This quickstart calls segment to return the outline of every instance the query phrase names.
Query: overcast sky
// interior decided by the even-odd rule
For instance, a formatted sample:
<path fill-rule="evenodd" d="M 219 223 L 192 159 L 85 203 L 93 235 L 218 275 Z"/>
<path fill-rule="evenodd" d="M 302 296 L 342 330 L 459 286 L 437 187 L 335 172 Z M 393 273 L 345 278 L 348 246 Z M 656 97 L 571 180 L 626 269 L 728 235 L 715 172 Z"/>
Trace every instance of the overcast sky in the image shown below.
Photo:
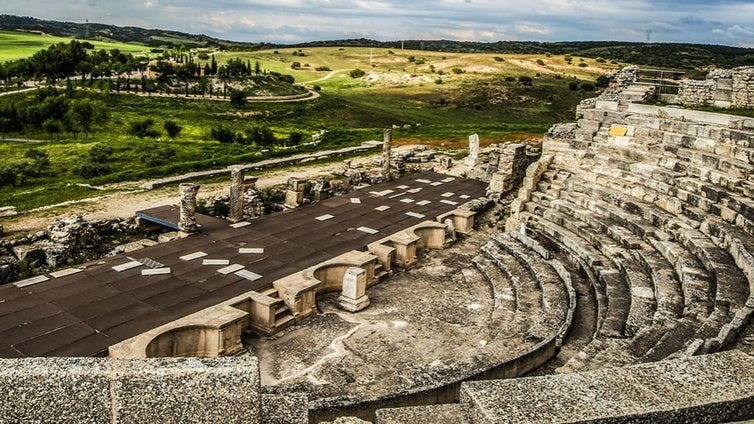
<path fill-rule="evenodd" d="M 363 37 L 386 41 L 405 39 L 447 39 L 471 41 L 525 40 L 540 41 L 610 40 L 625 41 L 646 41 L 649 30 L 652 42 L 689 42 L 754 47 L 754 0 L 492 0 L 442 0 L 438 1 L 376 0 L 117 0 L 1 0 L 0 13 L 30 16 L 38 18 L 79 22 L 90 21 L 117 25 L 167 29 L 203 34 L 236 41 L 292 43 L 319 40 Z"/>

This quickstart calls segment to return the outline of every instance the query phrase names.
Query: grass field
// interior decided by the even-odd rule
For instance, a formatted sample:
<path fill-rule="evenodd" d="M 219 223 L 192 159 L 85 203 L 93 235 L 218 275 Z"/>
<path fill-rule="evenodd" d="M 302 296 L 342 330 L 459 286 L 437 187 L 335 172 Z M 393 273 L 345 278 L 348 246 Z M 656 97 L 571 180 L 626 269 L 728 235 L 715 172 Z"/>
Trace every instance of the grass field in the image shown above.
<path fill-rule="evenodd" d="M 0 62 L 19 59 L 29 57 L 38 51 L 60 42 L 67 43 L 71 41 L 71 38 L 57 37 L 25 32 L 16 32 L 0 31 Z M 118 49 L 124 52 L 136 53 L 149 52 L 148 48 L 142 45 L 107 41 L 88 40 L 98 49 Z"/>
<path fill-rule="evenodd" d="M 24 161 L 24 154 L 31 146 L 49 153 L 51 168 L 42 176 L 29 179 L 19 186 L 0 188 L 0 205 L 12 205 L 24 210 L 68 200 L 98 195 L 103 192 L 85 186 L 126 182 L 261 160 L 272 155 L 287 154 L 283 150 L 264 153 L 255 145 L 222 144 L 211 139 L 211 130 L 221 126 L 241 133 L 256 125 L 269 126 L 279 140 L 285 140 L 292 131 L 303 133 L 305 142 L 321 130 L 340 131 L 347 135 L 339 144 L 318 147 L 333 148 L 381 138 L 383 128 L 397 126 L 393 137 L 397 144 L 422 143 L 441 148 L 461 150 L 466 147 L 469 134 L 478 133 L 484 145 L 504 141 L 539 138 L 553 123 L 572 120 L 575 107 L 582 98 L 592 94 L 569 89 L 569 82 L 589 82 L 616 66 L 585 59 L 586 67 L 576 58 L 568 65 L 563 57 L 511 55 L 465 54 L 359 48 L 319 48 L 303 50 L 293 57 L 293 50 L 218 53 L 218 63 L 237 57 L 254 62 L 259 61 L 262 69 L 295 75 L 296 81 L 309 81 L 320 86 L 322 96 L 315 100 L 291 103 L 250 103 L 239 109 L 226 102 L 197 99 L 152 97 L 81 91 L 76 96 L 92 97 L 104 102 L 111 120 L 91 134 L 88 141 L 64 133 L 59 140 L 40 143 L 0 142 L 0 154 L 4 165 Z M 108 165 L 112 171 L 106 175 L 87 180 L 75 175 L 71 170 L 85 159 L 90 148 L 97 143 L 110 145 L 114 152 Z M 153 139 L 139 139 L 126 133 L 130 123 L 152 117 L 161 135 Z M 144 155 L 165 147 L 173 149 L 170 160 L 162 165 L 144 165 Z M 168 140 L 161 125 L 169 119 L 184 127 L 176 140 Z M 51 137 L 41 130 L 31 130 L 26 133 L 5 136 L 47 140 Z M 31 101 L 34 92 L 5 97 L 4 101 Z M 351 78 L 348 73 L 356 67 L 369 72 L 364 78 Z M 531 87 L 520 84 L 516 79 L 523 74 L 533 79 Z M 299 61 L 305 70 L 297 71 L 289 68 L 293 61 Z M 336 72 L 311 70 L 324 65 Z"/>

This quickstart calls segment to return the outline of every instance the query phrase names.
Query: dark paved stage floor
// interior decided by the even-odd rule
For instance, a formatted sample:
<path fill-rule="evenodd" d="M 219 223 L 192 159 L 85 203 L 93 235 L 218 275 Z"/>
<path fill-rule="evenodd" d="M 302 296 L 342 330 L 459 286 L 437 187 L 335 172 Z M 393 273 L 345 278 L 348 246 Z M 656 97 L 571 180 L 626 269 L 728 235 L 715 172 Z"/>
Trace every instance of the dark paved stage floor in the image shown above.
<path fill-rule="evenodd" d="M 370 187 L 339 197 L 256 219 L 245 226 L 233 227 L 227 221 L 199 215 L 200 232 L 192 236 L 78 266 L 81 272 L 56 278 L 48 274 L 49 280 L 33 284 L 21 282 L 0 286 L 0 357 L 67 356 L 88 356 L 105 354 L 109 346 L 179 318 L 252 290 L 262 290 L 271 286 L 273 281 L 352 250 L 362 250 L 370 243 L 453 209 L 469 200 L 484 195 L 485 183 L 428 172 Z M 170 274 L 144 276 L 140 272 L 151 268 L 145 265 L 117 272 L 113 267 L 145 259 L 154 268 L 170 268 Z M 251 279 L 232 272 L 220 273 L 227 265 L 202 265 L 205 259 L 227 260 L 229 264 L 262 277 Z M 178 214 L 177 207 L 164 207 L 139 213 L 176 223 Z M 180 257 L 195 253 L 207 255 L 189 261 Z M 240 249 L 263 249 L 263 253 L 242 253 Z"/>

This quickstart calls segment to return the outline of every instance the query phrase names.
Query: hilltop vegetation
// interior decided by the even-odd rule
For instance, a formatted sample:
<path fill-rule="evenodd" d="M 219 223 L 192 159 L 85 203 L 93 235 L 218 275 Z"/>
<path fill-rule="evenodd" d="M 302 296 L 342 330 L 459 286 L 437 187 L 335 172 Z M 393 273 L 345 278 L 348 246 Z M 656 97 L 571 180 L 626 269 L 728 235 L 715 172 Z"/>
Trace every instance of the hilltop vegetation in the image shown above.
<path fill-rule="evenodd" d="M 174 31 L 128 27 L 90 23 L 78 23 L 51 21 L 8 15 L 0 15 L 0 30 L 21 30 L 62 37 L 81 38 L 104 41 L 116 41 L 163 48 L 193 48 L 208 47 L 226 50 L 247 51 L 289 48 L 342 47 L 365 47 L 416 50 L 452 53 L 478 53 L 556 55 L 568 55 L 586 57 L 595 59 L 600 58 L 639 65 L 681 69 L 703 68 L 713 66 L 728 68 L 754 65 L 754 49 L 738 47 L 679 43 L 646 43 L 611 41 L 549 42 L 501 41 L 487 43 L 446 40 L 406 40 L 385 42 L 366 39 L 319 41 L 291 45 L 227 41 L 203 35 L 195 35 Z"/>

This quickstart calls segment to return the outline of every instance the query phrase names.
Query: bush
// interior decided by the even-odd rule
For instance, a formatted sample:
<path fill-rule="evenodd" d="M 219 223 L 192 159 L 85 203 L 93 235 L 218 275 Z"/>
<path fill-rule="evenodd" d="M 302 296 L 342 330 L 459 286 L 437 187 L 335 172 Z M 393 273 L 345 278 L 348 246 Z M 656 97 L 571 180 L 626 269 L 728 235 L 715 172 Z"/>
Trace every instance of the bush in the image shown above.
<path fill-rule="evenodd" d="M 580 67 L 586 67 L 590 66 L 588 64 L 584 62 L 581 62 L 577 65 Z"/>
<path fill-rule="evenodd" d="M 593 91 L 595 90 L 595 86 L 593 84 L 589 83 L 582 83 L 581 86 L 580 86 L 583 91 Z"/>
<path fill-rule="evenodd" d="M 458 67 L 453 67 L 451 71 L 455 74 L 460 74 L 464 73 L 464 70 L 462 68 Z"/>
<path fill-rule="evenodd" d="M 175 122 L 171 120 L 166 120 L 164 123 L 163 127 L 167 133 L 169 138 L 173 139 L 181 132 L 182 128 L 183 127 L 179 125 Z"/>
<path fill-rule="evenodd" d="M 354 69 L 349 72 L 350 77 L 354 79 L 363 77 L 366 73 L 362 70 L 358 68 Z"/>
<path fill-rule="evenodd" d="M 604 58 L 600 57 L 598 57 L 595 61 L 598 63 L 606 63 L 606 60 Z"/>
<path fill-rule="evenodd" d="M 533 83 L 533 79 L 530 77 L 522 75 L 518 79 L 519 83 L 520 83 L 525 86 L 531 86 Z"/>
<path fill-rule="evenodd" d="M 297 70 L 301 68 L 301 63 L 297 61 L 296 61 L 292 63 L 291 66 L 292 69 Z"/>
<path fill-rule="evenodd" d="M 317 85 L 313 85 L 315 86 L 312 86 L 312 89 L 317 92 L 320 92 L 322 90 L 321 86 Z"/>
<path fill-rule="evenodd" d="M 222 143 L 233 143 L 235 139 L 235 134 L 233 130 L 223 127 L 216 128 L 211 128 L 211 138 Z"/>
<path fill-rule="evenodd" d="M 12 167 L 4 166 L 0 168 L 0 188 L 10 185 L 14 185 L 16 182 L 16 172 Z"/>
<path fill-rule="evenodd" d="M 503 62 L 505 61 L 503 57 L 497 56 L 496 57 L 495 55 L 494 60 L 498 62 Z"/>
<path fill-rule="evenodd" d="M 595 83 L 596 87 L 598 87 L 605 88 L 609 86 L 610 80 L 606 75 L 602 75 L 597 78 Z"/>
<path fill-rule="evenodd" d="M 103 163 L 109 161 L 111 156 L 114 152 L 112 147 L 101 143 L 97 143 L 92 146 L 88 152 L 89 160 L 93 162 L 98 162 Z"/>
<path fill-rule="evenodd" d="M 536 62 L 537 64 L 541 66 L 545 66 L 545 62 L 541 59 L 537 59 Z"/>
<path fill-rule="evenodd" d="M 144 164 L 149 167 L 161 166 L 169 163 L 176 153 L 175 149 L 165 146 L 152 146 L 144 151 L 140 156 L 140 158 Z"/>
<path fill-rule="evenodd" d="M 257 126 L 253 127 L 248 131 L 246 133 L 246 142 L 252 142 L 259 146 L 269 147 L 276 144 L 277 140 L 274 134 L 270 128 L 266 126 L 262 125 Z"/>
<path fill-rule="evenodd" d="M 317 71 L 323 71 L 323 72 L 327 71 L 328 72 L 332 70 L 327 66 L 320 66 L 314 69 Z"/>
<path fill-rule="evenodd" d="M 576 81 L 572 81 L 568 83 L 570 84 L 568 85 L 570 90 L 575 91 L 579 89 L 579 83 Z"/>
<path fill-rule="evenodd" d="M 230 89 L 230 102 L 232 106 L 239 107 L 243 107 L 247 102 L 247 97 L 245 91 L 234 89 Z"/>
<path fill-rule="evenodd" d="M 152 128 L 155 122 L 152 118 L 148 118 L 138 121 L 130 122 L 128 130 L 128 134 L 135 136 L 141 139 L 148 137 L 153 138 L 159 136 L 159 132 L 156 129 Z"/>
<path fill-rule="evenodd" d="M 110 169 L 108 165 L 104 163 L 101 163 L 88 161 L 82 163 L 78 165 L 73 168 L 73 173 L 81 177 L 88 179 L 104 175 L 110 173 Z"/>
<path fill-rule="evenodd" d="M 511 76 L 507 76 L 503 79 L 507 82 L 514 82 L 516 81 L 515 77 Z"/>
<path fill-rule="evenodd" d="M 296 131 L 289 133 L 287 144 L 289 146 L 296 146 L 300 145 L 303 140 L 304 136 L 302 133 Z"/>

